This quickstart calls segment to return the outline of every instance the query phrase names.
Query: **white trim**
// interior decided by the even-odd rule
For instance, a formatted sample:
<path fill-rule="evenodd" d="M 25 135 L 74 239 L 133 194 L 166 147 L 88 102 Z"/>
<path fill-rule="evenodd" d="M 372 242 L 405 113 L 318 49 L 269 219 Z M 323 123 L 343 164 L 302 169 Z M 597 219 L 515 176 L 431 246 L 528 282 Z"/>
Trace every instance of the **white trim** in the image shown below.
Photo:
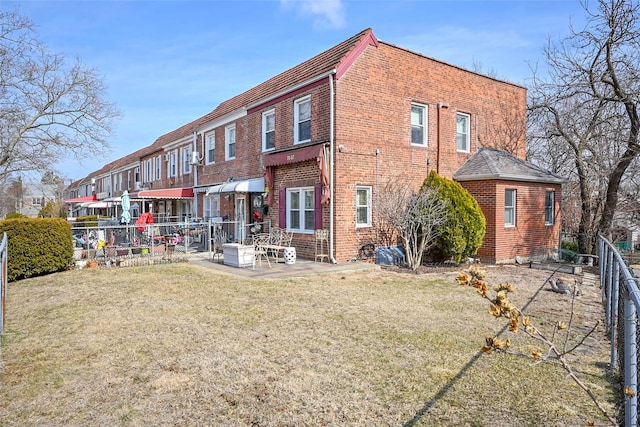
<path fill-rule="evenodd" d="M 235 123 L 229 125 L 225 127 L 225 161 L 232 160 L 236 159 L 237 155 L 237 136 L 236 127 Z M 234 153 L 233 158 L 230 154 L 230 148 L 229 150 L 231 144 L 230 139 L 230 134 L 233 130 L 233 137 Z"/>
<path fill-rule="evenodd" d="M 411 116 L 410 123 L 411 129 L 410 138 L 410 142 L 412 146 L 421 147 L 428 147 L 428 105 L 414 102 L 411 102 Z M 413 114 L 413 107 L 421 108 L 423 112 L 423 122 L 422 126 L 423 130 L 423 137 L 421 143 L 413 143 L 413 126 L 414 126 L 412 118 Z"/>
<path fill-rule="evenodd" d="M 236 121 L 241 118 L 247 116 L 247 107 L 242 107 L 239 109 L 235 110 L 217 118 L 213 119 L 206 124 L 198 128 L 198 133 L 204 133 L 209 132 L 217 128 Z"/>
<path fill-rule="evenodd" d="M 504 208 L 505 212 L 504 219 L 504 228 L 512 228 L 516 227 L 517 221 L 517 189 L 509 188 L 505 188 L 504 195 Z M 513 205 L 509 205 L 509 208 L 513 210 L 513 222 L 507 223 L 507 217 L 506 213 L 507 209 L 507 192 L 513 192 Z"/>
<path fill-rule="evenodd" d="M 311 127 L 313 118 L 312 109 L 312 105 L 311 94 L 303 96 L 294 100 L 294 104 L 293 125 L 293 141 L 294 145 L 303 143 L 308 142 L 312 140 L 311 133 Z M 310 128 L 309 132 L 310 134 L 308 139 L 301 140 L 299 134 L 299 110 L 300 105 L 309 101 L 309 118 Z"/>
<path fill-rule="evenodd" d="M 190 133 L 190 135 L 185 136 L 166 144 L 161 147 L 166 151 L 167 151 L 179 145 L 186 144 L 191 144 L 193 139 L 193 137 Z"/>
<path fill-rule="evenodd" d="M 372 203 L 372 186 L 357 185 L 355 195 L 355 211 L 356 215 L 355 220 L 356 228 L 367 228 L 372 227 L 372 212 L 373 208 Z M 366 223 L 358 223 L 358 207 L 366 207 L 367 211 L 367 216 Z M 366 205 L 358 205 L 358 191 L 365 190 L 367 199 Z"/>
<path fill-rule="evenodd" d="M 455 140 L 456 146 L 456 151 L 458 152 L 469 153 L 471 149 L 470 145 L 471 141 L 471 119 L 470 121 L 471 116 L 467 113 L 457 112 L 456 115 L 456 136 Z M 467 125 L 466 140 L 466 149 L 460 149 L 458 146 L 458 117 L 465 117 Z"/>
<path fill-rule="evenodd" d="M 275 138 L 275 129 L 276 125 L 275 120 L 276 120 L 275 111 L 275 107 L 267 110 L 262 113 L 262 126 L 261 130 L 262 138 L 262 152 L 267 152 L 275 150 L 275 140 L 274 143 L 274 147 L 270 148 L 266 148 L 267 140 L 267 117 L 273 116 L 274 123 L 274 127 L 273 132 Z"/>
<path fill-rule="evenodd" d="M 298 84 L 276 93 L 266 98 L 254 102 L 250 104 L 245 108 L 250 109 L 254 108 L 290 93 L 323 79 L 336 73 L 336 68 L 314 77 Z"/>
<path fill-rule="evenodd" d="M 214 131 L 207 134 L 202 134 L 204 135 L 205 145 L 204 156 L 206 165 L 215 164 L 216 146 L 216 142 L 215 131 Z M 213 160 L 209 162 L 209 155 L 210 147 L 209 142 L 212 141 L 213 143 Z"/>

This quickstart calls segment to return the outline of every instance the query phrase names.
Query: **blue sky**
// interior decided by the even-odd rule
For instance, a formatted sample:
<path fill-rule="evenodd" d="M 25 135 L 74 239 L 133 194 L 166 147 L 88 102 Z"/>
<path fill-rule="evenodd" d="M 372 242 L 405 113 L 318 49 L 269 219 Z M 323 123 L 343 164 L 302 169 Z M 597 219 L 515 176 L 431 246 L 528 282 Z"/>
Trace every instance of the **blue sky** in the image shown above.
<path fill-rule="evenodd" d="M 469 1 L 442 1 L 414 0 L 388 1 L 341 0 L 179 1 L 175 0 L 101 1 L 0 0 L 0 8 L 7 10 L 15 8 L 34 22 L 41 40 L 53 50 L 64 54 L 71 60 L 78 57 L 88 66 L 97 68 L 109 87 L 108 98 L 122 112 L 111 141 L 112 151 L 97 159 L 88 159 L 81 164 L 66 162 L 58 165 L 66 178 L 81 178 L 106 163 L 150 144 L 158 137 L 211 111 L 220 103 L 313 56 L 366 28 L 371 28 L 378 39 L 466 68 L 480 68 L 503 79 L 526 86 L 531 75 L 530 66 L 542 66 L 542 49 L 548 38 L 557 39 L 567 33 L 570 22 L 581 25 L 586 14 L 577 0 L 536 1 L 521 0 Z"/>

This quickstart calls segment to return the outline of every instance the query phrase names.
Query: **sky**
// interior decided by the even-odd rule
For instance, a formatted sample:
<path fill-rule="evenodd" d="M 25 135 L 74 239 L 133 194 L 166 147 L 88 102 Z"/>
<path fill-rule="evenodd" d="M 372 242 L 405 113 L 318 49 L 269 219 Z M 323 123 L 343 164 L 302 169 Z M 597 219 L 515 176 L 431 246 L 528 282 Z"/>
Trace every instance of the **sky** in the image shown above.
<path fill-rule="evenodd" d="M 578 26 L 584 23 L 585 12 L 578 0 L 534 1 L 530 0 L 450 1 L 422 0 L 285 0 L 231 1 L 209 0 L 189 1 L 167 0 L 106 1 L 0 0 L 0 9 L 17 11 L 32 20 L 41 41 L 54 51 L 64 54 L 72 63 L 77 57 L 87 66 L 97 69 L 108 87 L 106 97 L 121 113 L 109 142 L 113 149 L 101 156 L 80 162 L 68 160 L 58 164 L 62 177 L 78 180 L 107 163 L 153 143 L 157 138 L 212 111 L 222 102 L 326 50 L 366 28 L 371 28 L 378 39 L 464 68 L 478 70 L 505 80 L 526 86 L 535 69 L 544 70 L 543 49 L 548 39 L 557 40 L 568 33 L 570 24 Z"/>

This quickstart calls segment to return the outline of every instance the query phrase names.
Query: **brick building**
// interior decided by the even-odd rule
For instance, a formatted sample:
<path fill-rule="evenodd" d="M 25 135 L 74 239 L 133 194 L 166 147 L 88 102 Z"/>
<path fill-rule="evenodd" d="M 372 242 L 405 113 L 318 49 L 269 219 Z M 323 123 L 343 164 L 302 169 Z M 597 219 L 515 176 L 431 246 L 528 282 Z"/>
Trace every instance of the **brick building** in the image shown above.
<path fill-rule="evenodd" d="M 129 170 L 139 168 L 140 179 L 135 189 L 127 179 L 117 178 L 119 192 L 128 189 L 134 198 L 144 199 L 155 212 L 203 218 L 224 217 L 243 223 L 265 220 L 294 232 L 293 242 L 299 257 L 314 257 L 314 229 L 329 229 L 333 258 L 339 262 L 354 258 L 364 243 L 375 242 L 378 231 L 375 202 L 382 182 L 400 177 L 419 187 L 432 169 L 450 179 L 464 166 L 468 172 L 460 178 L 471 191 L 480 184 L 480 190 L 475 193 L 491 225 L 480 255 L 488 261 L 499 262 L 529 255 L 534 245 L 558 246 L 559 220 L 550 228 L 525 219 L 524 208 L 544 219 L 545 200 L 538 198 L 549 188 L 559 192 L 557 182 L 542 171 L 525 179 L 514 194 L 518 208 L 517 222 L 507 227 L 500 224 L 505 194 L 503 176 L 491 176 L 490 185 L 472 179 L 473 159 L 485 146 L 525 164 L 526 88 L 471 72 L 378 40 L 369 28 L 322 53 L 226 101 L 207 114 L 159 138 L 127 163 Z M 234 239 L 243 240 L 243 227 L 238 227 Z M 554 212 L 562 197 L 553 198 Z M 112 174 L 106 181 L 115 188 Z M 480 193 L 490 189 L 488 198 Z M 537 235 L 535 242 L 525 236 Z"/>

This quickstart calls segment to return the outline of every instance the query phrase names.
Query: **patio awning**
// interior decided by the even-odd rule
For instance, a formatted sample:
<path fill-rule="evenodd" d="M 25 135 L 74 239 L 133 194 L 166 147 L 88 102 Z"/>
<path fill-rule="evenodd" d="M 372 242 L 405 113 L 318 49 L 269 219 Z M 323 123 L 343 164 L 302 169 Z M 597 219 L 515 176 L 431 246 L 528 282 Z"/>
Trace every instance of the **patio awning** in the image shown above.
<path fill-rule="evenodd" d="M 325 155 L 324 144 L 317 144 L 310 146 L 266 155 L 264 161 L 265 169 L 264 176 L 266 180 L 267 204 L 272 206 L 274 194 L 274 167 L 282 165 L 296 163 L 314 159 L 316 160 L 319 170 L 319 179 L 322 189 L 321 204 L 325 205 L 329 202 L 331 195 L 329 184 L 329 171 Z"/>
<path fill-rule="evenodd" d="M 83 203 L 81 206 L 85 208 L 93 208 L 91 209 L 100 208 L 104 208 L 113 207 L 114 205 L 113 203 L 101 201 L 97 201 L 95 202 Z"/>
<path fill-rule="evenodd" d="M 210 187 L 207 191 L 207 195 L 223 193 L 263 193 L 265 190 L 265 181 L 264 177 L 228 182 Z"/>
<path fill-rule="evenodd" d="M 64 200 L 65 203 L 84 203 L 91 202 L 97 200 L 96 195 L 90 195 L 92 196 L 88 196 L 73 198 Z"/>
<path fill-rule="evenodd" d="M 136 196 L 137 198 L 146 199 L 192 199 L 194 195 L 192 188 L 188 187 L 189 188 L 175 188 L 167 189 L 147 190 L 143 190 L 139 192 Z"/>

